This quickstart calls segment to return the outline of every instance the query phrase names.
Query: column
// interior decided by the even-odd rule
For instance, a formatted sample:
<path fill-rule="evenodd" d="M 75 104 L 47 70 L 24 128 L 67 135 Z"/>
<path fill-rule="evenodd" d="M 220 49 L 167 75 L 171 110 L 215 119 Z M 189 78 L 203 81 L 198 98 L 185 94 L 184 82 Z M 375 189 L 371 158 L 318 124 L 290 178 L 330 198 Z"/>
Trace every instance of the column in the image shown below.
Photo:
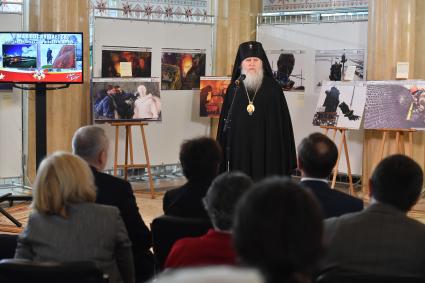
<path fill-rule="evenodd" d="M 59 150 L 63 150 L 67 151 L 71 150 L 71 141 L 73 134 L 77 128 L 90 122 L 90 101 L 89 34 L 89 4 L 87 0 L 31 0 L 27 6 L 29 8 L 28 17 L 28 31 L 39 32 L 83 32 L 84 48 L 83 52 L 84 60 L 84 79 L 85 83 L 81 85 L 72 85 L 68 88 L 63 90 L 47 91 L 47 149 L 48 153 Z M 34 93 L 30 93 L 28 108 L 28 148 L 28 176 L 32 179 L 35 175 L 35 127 L 34 118 L 35 100 Z"/>

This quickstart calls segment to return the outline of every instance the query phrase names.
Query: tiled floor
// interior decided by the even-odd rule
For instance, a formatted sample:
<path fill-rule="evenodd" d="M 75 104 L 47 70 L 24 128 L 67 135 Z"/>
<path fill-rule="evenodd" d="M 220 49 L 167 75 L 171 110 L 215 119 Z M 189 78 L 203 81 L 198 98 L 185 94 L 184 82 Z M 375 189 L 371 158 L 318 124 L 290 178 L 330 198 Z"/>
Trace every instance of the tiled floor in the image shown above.
<path fill-rule="evenodd" d="M 187 180 L 183 177 L 178 177 L 174 178 L 170 178 L 158 179 L 154 181 L 155 193 L 155 197 L 153 200 L 151 196 L 148 182 L 132 182 L 132 186 L 135 193 L 138 206 L 145 223 L 149 226 L 153 219 L 163 214 L 162 203 L 163 196 L 166 190 L 178 187 L 184 184 Z"/>

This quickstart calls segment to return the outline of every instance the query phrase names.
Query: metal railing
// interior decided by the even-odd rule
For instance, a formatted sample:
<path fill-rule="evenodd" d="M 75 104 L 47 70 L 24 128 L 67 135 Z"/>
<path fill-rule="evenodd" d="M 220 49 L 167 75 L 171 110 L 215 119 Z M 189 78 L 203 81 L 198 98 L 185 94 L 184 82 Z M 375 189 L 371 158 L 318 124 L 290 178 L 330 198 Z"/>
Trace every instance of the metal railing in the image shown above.
<path fill-rule="evenodd" d="M 362 8 L 338 9 L 327 10 L 299 11 L 280 12 L 274 13 L 262 13 L 257 16 L 257 25 L 279 25 L 302 24 L 332 23 L 343 22 L 351 22 L 368 21 L 368 10 L 367 6 Z"/>

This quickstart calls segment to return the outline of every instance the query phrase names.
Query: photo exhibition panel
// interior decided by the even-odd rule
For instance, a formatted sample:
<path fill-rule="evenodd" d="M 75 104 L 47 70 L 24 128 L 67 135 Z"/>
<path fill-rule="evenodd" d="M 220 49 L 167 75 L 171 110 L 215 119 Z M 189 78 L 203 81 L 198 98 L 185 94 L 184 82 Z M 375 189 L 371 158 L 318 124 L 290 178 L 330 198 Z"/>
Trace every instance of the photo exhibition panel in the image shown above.
<path fill-rule="evenodd" d="M 115 139 L 115 131 L 108 123 L 108 116 L 114 118 L 126 117 L 131 120 L 148 120 L 149 124 L 145 129 L 151 165 L 178 163 L 178 153 L 181 142 L 186 139 L 201 135 L 208 135 L 210 131 L 210 118 L 199 116 L 200 94 L 200 76 L 211 76 L 212 64 L 212 44 L 213 25 L 207 24 L 192 23 L 187 24 L 141 21 L 133 21 L 95 17 L 94 23 L 93 70 L 93 85 L 98 93 L 92 91 L 93 101 L 93 115 L 95 122 L 101 122 L 111 140 Z M 124 91 L 128 101 L 132 100 L 134 106 L 141 101 L 143 90 L 147 90 L 144 99 L 149 100 L 156 111 L 143 109 L 129 113 L 120 115 L 103 111 L 101 100 L 95 100 L 118 85 Z M 142 142 L 133 142 L 135 154 L 135 163 L 144 163 Z M 133 130 L 133 141 L 141 141 L 141 135 L 139 130 Z M 124 145 L 119 150 L 119 162 L 124 160 Z M 125 134 L 123 129 L 120 133 L 120 144 L 125 144 Z M 107 168 L 112 168 L 113 160 L 109 160 Z M 110 153 L 113 157 L 113 146 Z"/>
<path fill-rule="evenodd" d="M 367 46 L 367 22 L 351 22 L 347 23 L 295 24 L 262 24 L 257 27 L 257 40 L 262 42 L 273 68 L 276 78 L 281 85 L 286 97 L 292 120 L 296 144 L 300 143 L 303 138 L 313 132 L 323 132 L 318 126 L 314 126 L 312 122 L 316 112 L 323 109 L 317 109 L 318 102 L 322 92 L 328 91 L 333 87 L 329 84 L 329 90 L 321 87 L 322 81 L 361 81 L 365 79 L 364 71 L 366 67 L 364 63 L 365 53 Z M 347 138 L 352 174 L 361 175 L 363 132 L 362 127 L 358 131 L 361 119 L 351 120 L 347 118 L 339 107 L 338 126 L 345 125 L 353 129 L 347 132 Z M 341 99 L 349 99 L 347 103 L 348 107 L 356 107 L 356 111 L 363 111 L 364 91 L 358 86 L 354 96 L 354 89 L 345 86 L 342 90 Z M 347 173 L 345 157 L 341 156 L 339 171 Z M 340 71 L 340 76 L 333 76 L 336 72 L 331 73 L 333 64 L 335 70 Z M 339 142 L 338 134 L 335 142 Z M 321 57 L 317 58 L 318 53 Z"/>

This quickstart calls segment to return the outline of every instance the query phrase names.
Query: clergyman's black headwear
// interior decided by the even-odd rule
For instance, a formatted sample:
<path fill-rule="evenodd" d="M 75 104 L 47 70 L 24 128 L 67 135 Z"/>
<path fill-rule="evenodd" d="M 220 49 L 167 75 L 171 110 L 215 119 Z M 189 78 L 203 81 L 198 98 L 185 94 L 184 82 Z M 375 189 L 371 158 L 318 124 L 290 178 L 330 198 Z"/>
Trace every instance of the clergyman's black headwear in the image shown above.
<path fill-rule="evenodd" d="M 236 56 L 232 74 L 232 81 L 234 81 L 240 76 L 241 72 L 241 64 L 243 60 L 249 57 L 256 57 L 262 60 L 263 64 L 264 74 L 266 76 L 273 77 L 273 73 L 271 67 L 261 43 L 256 41 L 249 41 L 241 44 L 240 45 Z"/>

